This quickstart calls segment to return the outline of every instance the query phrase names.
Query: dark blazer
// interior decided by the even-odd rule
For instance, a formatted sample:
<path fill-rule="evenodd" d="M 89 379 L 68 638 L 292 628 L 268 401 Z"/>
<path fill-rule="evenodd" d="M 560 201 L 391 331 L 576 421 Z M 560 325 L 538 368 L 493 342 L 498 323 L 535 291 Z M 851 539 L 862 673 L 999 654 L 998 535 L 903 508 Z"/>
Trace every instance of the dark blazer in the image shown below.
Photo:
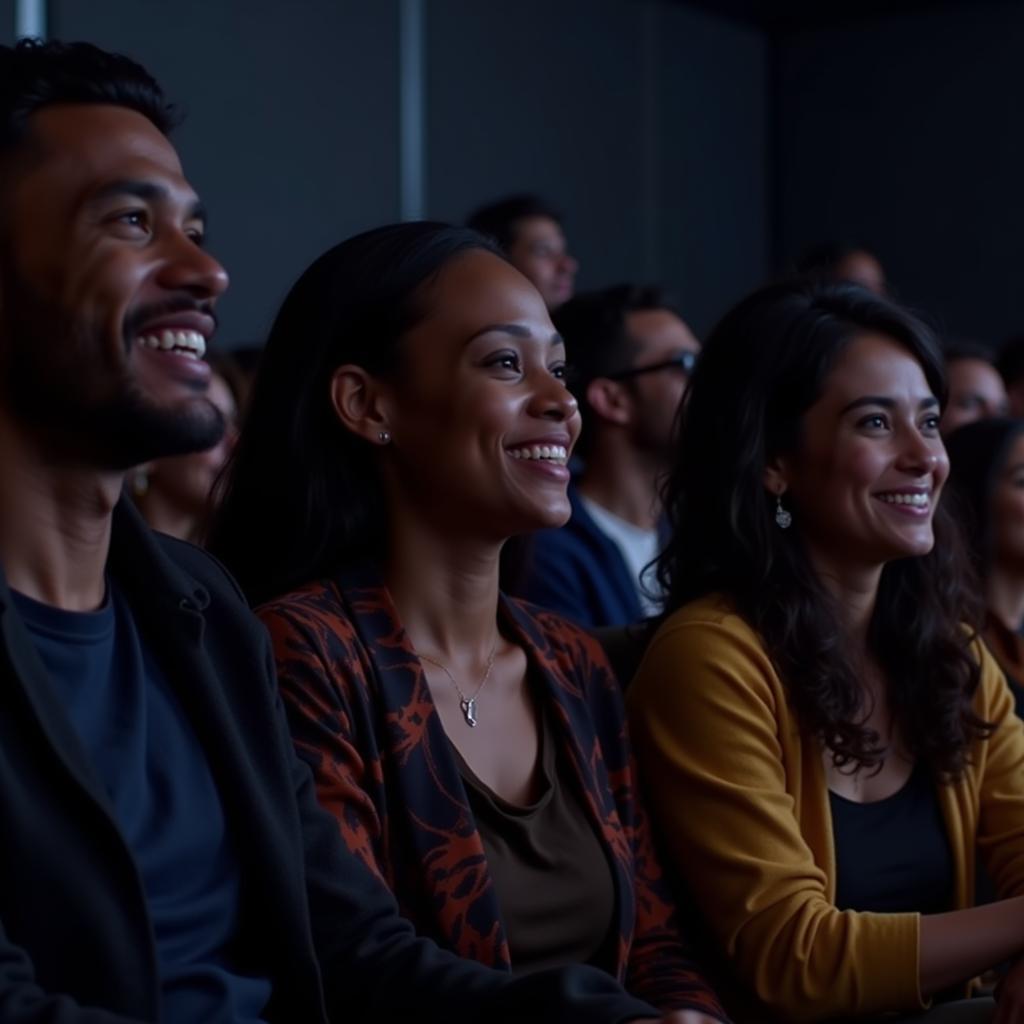
<path fill-rule="evenodd" d="M 455 1022 L 538 1020 L 615 1023 L 655 1012 L 625 995 L 596 970 L 556 972 L 510 985 L 508 976 L 464 962 L 415 937 L 384 885 L 342 844 L 334 821 L 318 808 L 309 771 L 295 756 L 276 689 L 268 639 L 219 563 L 190 545 L 151 533 L 125 502 L 115 512 L 108 570 L 126 594 L 141 633 L 166 670 L 208 756 L 237 852 L 242 885 L 234 961 L 239 969 L 269 976 L 274 986 L 266 1020 L 286 1024 L 405 1020 Z M 104 793 L 0 577 L 0 1020 L 7 1024 L 123 1024 L 158 1020 L 159 985 L 153 936 L 139 874 Z"/>
<path fill-rule="evenodd" d="M 636 622 L 644 617 L 637 584 L 618 546 L 597 524 L 587 511 L 574 487 L 569 488 L 572 511 L 569 521 L 560 528 L 542 530 L 530 535 L 522 546 L 527 564 L 516 569 L 515 576 L 523 580 L 516 588 L 518 595 L 540 606 L 554 610 L 587 627 L 621 626 Z"/>
<path fill-rule="evenodd" d="M 452 749 L 436 712 L 420 663 L 386 590 L 374 574 L 363 572 L 310 584 L 257 609 L 272 638 L 282 690 L 298 751 L 313 768 L 320 800 L 335 816 L 347 843 L 387 882 L 418 930 L 465 957 L 508 971 L 512 964 L 482 843 Z M 550 715 L 556 735 L 612 871 L 615 896 L 614 938 L 601 965 L 636 995 L 662 1009 L 691 1008 L 725 1019 L 716 996 L 683 948 L 674 912 L 639 801 L 619 687 L 596 641 L 561 617 L 503 597 L 500 610 L 507 630 L 526 651 L 539 699 Z"/>

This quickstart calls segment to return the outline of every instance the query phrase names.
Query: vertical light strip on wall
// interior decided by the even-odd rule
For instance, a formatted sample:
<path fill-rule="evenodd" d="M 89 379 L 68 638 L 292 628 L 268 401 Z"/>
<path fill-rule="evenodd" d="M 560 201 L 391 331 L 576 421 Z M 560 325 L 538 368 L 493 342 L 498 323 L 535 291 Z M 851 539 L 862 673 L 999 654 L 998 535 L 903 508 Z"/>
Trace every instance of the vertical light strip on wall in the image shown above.
<path fill-rule="evenodd" d="M 643 78 L 642 101 L 643 149 L 642 157 L 643 221 L 643 258 L 645 280 L 658 281 L 662 278 L 660 225 L 662 215 L 660 207 L 661 191 L 660 103 L 659 20 L 659 7 L 662 0 L 647 0 L 642 9 L 642 72 Z"/>
<path fill-rule="evenodd" d="M 425 75 L 424 0 L 398 0 L 399 4 L 399 211 L 401 220 L 422 219 L 425 208 Z"/>
<path fill-rule="evenodd" d="M 44 39 L 47 33 L 47 0 L 16 0 L 15 17 L 15 39 L 34 37 Z"/>

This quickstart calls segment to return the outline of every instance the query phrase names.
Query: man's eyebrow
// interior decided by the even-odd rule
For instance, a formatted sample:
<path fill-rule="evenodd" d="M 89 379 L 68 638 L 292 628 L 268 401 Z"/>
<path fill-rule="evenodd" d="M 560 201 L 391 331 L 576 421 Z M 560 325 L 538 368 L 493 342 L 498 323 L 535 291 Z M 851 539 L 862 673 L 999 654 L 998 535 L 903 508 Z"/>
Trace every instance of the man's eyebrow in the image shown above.
<path fill-rule="evenodd" d="M 868 406 L 879 406 L 886 409 L 894 409 L 897 403 L 893 398 L 886 396 L 872 396 L 868 395 L 854 400 L 842 408 L 841 415 L 858 408 Z M 918 402 L 919 409 L 939 406 L 939 400 L 934 396 L 929 395 Z"/>
<path fill-rule="evenodd" d="M 112 198 L 127 196 L 136 198 L 146 202 L 160 202 L 170 200 L 171 192 L 167 186 L 150 181 L 135 179 L 122 179 L 105 185 L 90 196 L 89 203 L 93 204 L 103 202 Z M 188 220 L 200 220 L 205 224 L 208 219 L 206 208 L 199 199 L 195 198 L 190 205 L 187 214 Z"/>

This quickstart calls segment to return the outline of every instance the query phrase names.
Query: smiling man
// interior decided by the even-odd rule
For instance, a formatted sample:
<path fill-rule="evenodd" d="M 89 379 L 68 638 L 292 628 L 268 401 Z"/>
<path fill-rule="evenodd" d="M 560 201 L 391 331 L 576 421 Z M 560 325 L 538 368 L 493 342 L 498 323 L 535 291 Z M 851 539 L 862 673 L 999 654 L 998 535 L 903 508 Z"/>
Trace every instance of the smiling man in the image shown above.
<path fill-rule="evenodd" d="M 225 427 L 206 391 L 211 373 L 202 358 L 228 276 L 203 246 L 204 215 L 167 137 L 168 109 L 157 84 L 135 63 L 82 44 L 22 45 L 0 49 L 0 674 L 0 1019 L 7 1024 L 164 1024 L 357 1021 L 624 1021 L 658 1014 L 585 966 L 517 981 L 446 954 L 413 934 L 377 877 L 346 851 L 334 821 L 318 810 L 308 770 L 295 760 L 277 696 L 266 636 L 219 565 L 193 546 L 150 533 L 121 495 L 125 472 L 137 462 L 209 447 Z"/>

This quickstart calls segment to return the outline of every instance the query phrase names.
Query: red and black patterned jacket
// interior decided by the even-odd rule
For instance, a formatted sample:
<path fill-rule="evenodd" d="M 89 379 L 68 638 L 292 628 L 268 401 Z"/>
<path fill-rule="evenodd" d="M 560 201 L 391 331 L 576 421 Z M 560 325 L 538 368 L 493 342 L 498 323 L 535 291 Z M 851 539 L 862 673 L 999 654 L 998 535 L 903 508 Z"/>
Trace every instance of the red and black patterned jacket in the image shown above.
<path fill-rule="evenodd" d="M 510 969 L 509 952 L 484 852 L 458 768 L 421 667 L 384 585 L 364 573 L 313 583 L 265 605 L 257 611 L 271 635 L 279 678 L 298 753 L 312 766 L 321 803 L 335 816 L 347 844 L 382 876 L 418 930 L 461 955 L 498 968 Z M 619 687 L 599 646 L 588 634 L 555 614 L 503 596 L 500 609 L 506 633 L 519 641 L 551 707 L 555 733 L 565 750 L 610 863 L 615 886 L 618 940 L 605 967 L 634 995 L 662 1010 L 694 1008 L 726 1021 L 717 996 L 686 953 L 677 928 L 675 911 L 637 798 L 635 769 L 626 731 Z"/>

